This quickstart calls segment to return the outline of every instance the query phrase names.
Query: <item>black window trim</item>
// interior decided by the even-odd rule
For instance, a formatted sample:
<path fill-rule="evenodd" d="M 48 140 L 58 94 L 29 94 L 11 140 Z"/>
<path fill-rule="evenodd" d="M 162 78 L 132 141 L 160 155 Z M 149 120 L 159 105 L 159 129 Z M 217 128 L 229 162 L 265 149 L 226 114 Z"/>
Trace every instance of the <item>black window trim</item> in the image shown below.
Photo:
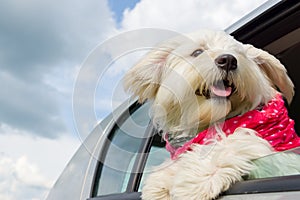
<path fill-rule="evenodd" d="M 289 192 L 296 191 L 300 191 L 300 175 L 292 175 L 294 176 L 289 176 L 277 177 L 258 179 L 238 182 L 220 196 L 239 195 L 247 195 L 263 193 Z M 98 197 L 91 198 L 87 200 L 115 200 L 119 199 L 126 200 L 141 200 L 141 192 L 123 192 L 125 193 L 112 194 Z"/>
<path fill-rule="evenodd" d="M 298 28 L 300 24 L 300 20 L 296 20 L 300 18 L 300 2 L 292 0 L 282 0 L 273 6 L 244 24 L 235 30 L 230 27 L 225 30 L 227 32 L 232 35 L 238 40 L 244 43 L 249 43 L 260 48 L 262 48 L 273 41 L 294 30 Z M 285 25 L 288 23 L 288 26 Z"/>
<path fill-rule="evenodd" d="M 105 160 L 105 158 L 108 152 L 109 146 L 111 142 L 109 142 L 113 139 L 115 130 L 122 124 L 123 124 L 128 117 L 129 116 L 141 107 L 143 104 L 138 103 L 138 101 L 136 101 L 130 105 L 129 108 L 122 112 L 118 118 L 115 121 L 113 126 L 110 131 L 109 129 L 109 133 L 106 138 L 105 136 L 105 141 L 101 152 L 98 158 L 99 158 L 96 165 L 95 170 L 95 174 L 93 178 L 91 191 L 90 196 L 92 198 L 97 196 L 98 186 L 97 182 L 99 181 L 101 174 L 103 166 L 103 164 L 101 161 Z M 132 192 L 130 191 L 125 191 L 128 192 Z"/>
<path fill-rule="evenodd" d="M 282 192 L 299 191 L 300 193 L 300 175 L 292 175 L 290 176 L 283 176 L 277 177 L 265 178 L 250 180 L 243 181 L 235 183 L 230 189 L 223 193 L 223 195 L 227 195 L 248 194 L 264 193 L 277 192 Z"/>
<path fill-rule="evenodd" d="M 86 200 L 141 200 L 141 192 L 126 192 L 122 193 L 112 194 L 95 197 L 89 198 Z"/>
<path fill-rule="evenodd" d="M 139 150 L 139 154 L 138 154 L 133 167 L 133 173 L 131 173 L 130 178 L 128 182 L 127 192 L 138 192 L 138 191 L 141 181 L 143 174 L 144 169 L 147 161 L 150 150 L 151 149 L 154 136 L 157 132 L 153 125 L 152 121 L 150 121 L 149 125 L 146 130 L 147 135 L 142 142 Z"/>
<path fill-rule="evenodd" d="M 108 135 L 105 139 L 104 145 L 98 160 L 95 170 L 95 174 L 92 183 L 92 187 L 90 197 L 90 199 L 99 198 L 105 197 L 110 195 L 97 195 L 98 188 L 98 184 L 96 184 L 100 178 L 103 166 L 102 160 L 105 160 L 112 138 L 113 140 L 115 130 L 127 120 L 129 116 L 140 108 L 144 104 L 141 104 L 137 101 L 136 101 L 130 105 L 129 108 L 124 111 L 115 122 L 112 129 L 110 130 Z M 156 133 L 151 121 L 145 131 L 145 138 L 142 139 L 139 151 L 134 163 L 132 171 L 137 172 L 142 172 L 145 166 L 146 161 L 148 157 L 148 153 L 150 150 L 153 138 Z M 131 173 L 130 176 L 125 193 L 133 193 L 138 191 L 139 186 L 143 173 Z M 122 194 L 124 193 L 119 193 Z"/>

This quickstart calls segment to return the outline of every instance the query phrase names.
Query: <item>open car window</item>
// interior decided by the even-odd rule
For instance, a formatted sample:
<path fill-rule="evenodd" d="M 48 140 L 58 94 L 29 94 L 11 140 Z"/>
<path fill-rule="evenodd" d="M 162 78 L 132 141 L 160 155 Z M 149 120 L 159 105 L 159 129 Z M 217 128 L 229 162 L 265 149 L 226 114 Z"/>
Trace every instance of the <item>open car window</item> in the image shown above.
<path fill-rule="evenodd" d="M 249 175 L 244 177 L 244 180 L 236 184 L 223 195 L 242 194 L 249 194 L 270 192 L 295 191 L 300 190 L 300 147 L 286 151 L 273 153 L 273 154 L 253 160 L 254 168 Z M 166 159 L 170 158 L 170 154 L 168 153 L 164 147 L 165 144 L 159 134 L 155 134 L 152 144 L 144 170 L 141 183 L 138 191 L 141 191 L 144 181 L 147 177 L 153 170 L 154 167 L 159 165 Z M 291 162 L 292 159 L 295 162 Z M 258 176 L 261 178 L 256 178 Z"/>

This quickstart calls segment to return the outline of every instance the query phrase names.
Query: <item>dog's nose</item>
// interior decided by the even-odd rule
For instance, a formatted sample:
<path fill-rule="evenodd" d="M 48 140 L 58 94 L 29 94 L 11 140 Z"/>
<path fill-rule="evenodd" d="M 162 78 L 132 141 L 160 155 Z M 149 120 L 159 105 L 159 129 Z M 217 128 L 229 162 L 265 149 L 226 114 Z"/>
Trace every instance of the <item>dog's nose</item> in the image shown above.
<path fill-rule="evenodd" d="M 223 54 L 219 56 L 215 59 L 215 64 L 220 68 L 227 71 L 228 73 L 228 71 L 237 69 L 237 60 L 233 55 L 229 54 Z"/>

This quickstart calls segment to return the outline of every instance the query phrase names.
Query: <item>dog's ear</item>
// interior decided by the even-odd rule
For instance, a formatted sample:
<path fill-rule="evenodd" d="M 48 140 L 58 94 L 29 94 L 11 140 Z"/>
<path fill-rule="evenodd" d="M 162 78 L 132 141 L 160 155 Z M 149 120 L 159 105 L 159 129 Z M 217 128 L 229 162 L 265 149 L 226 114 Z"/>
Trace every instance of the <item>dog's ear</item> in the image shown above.
<path fill-rule="evenodd" d="M 287 72 L 285 68 L 277 58 L 267 52 L 260 49 L 256 48 L 251 45 L 245 45 L 247 56 L 254 60 L 260 67 L 265 73 L 276 87 L 280 90 L 289 103 L 291 103 L 292 99 L 294 95 L 294 86 L 290 78 L 288 77 Z"/>
<path fill-rule="evenodd" d="M 179 45 L 175 42 L 168 41 L 163 43 L 157 47 L 154 48 L 141 59 L 138 63 L 127 72 L 124 77 L 124 86 L 125 90 L 132 93 L 139 98 L 139 102 L 143 102 L 147 99 L 153 99 L 157 92 L 160 85 L 163 74 L 167 70 L 165 65 L 167 57 L 171 54 L 170 53 Z"/>

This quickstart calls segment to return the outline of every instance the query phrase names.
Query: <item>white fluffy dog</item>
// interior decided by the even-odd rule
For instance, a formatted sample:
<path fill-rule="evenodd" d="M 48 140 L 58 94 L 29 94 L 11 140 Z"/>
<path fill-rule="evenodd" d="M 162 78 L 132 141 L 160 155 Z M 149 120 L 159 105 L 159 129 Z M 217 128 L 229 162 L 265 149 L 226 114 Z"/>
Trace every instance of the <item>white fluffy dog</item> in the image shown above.
<path fill-rule="evenodd" d="M 253 169 L 252 160 L 269 154 L 299 146 L 300 141 L 293 129 L 294 121 L 288 118 L 281 95 L 290 103 L 294 93 L 293 84 L 287 75 L 284 67 L 275 57 L 264 51 L 249 45 L 244 45 L 222 31 L 214 31 L 204 30 L 184 36 L 179 36 L 163 43 L 151 51 L 125 75 L 125 88 L 139 97 L 139 101 L 153 100 L 152 112 L 153 121 L 159 129 L 163 130 L 172 159 L 168 160 L 156 169 L 147 179 L 143 188 L 142 195 L 143 200 L 184 199 L 195 200 L 214 199 L 222 192 L 229 188 L 231 184 L 240 180 Z"/>

